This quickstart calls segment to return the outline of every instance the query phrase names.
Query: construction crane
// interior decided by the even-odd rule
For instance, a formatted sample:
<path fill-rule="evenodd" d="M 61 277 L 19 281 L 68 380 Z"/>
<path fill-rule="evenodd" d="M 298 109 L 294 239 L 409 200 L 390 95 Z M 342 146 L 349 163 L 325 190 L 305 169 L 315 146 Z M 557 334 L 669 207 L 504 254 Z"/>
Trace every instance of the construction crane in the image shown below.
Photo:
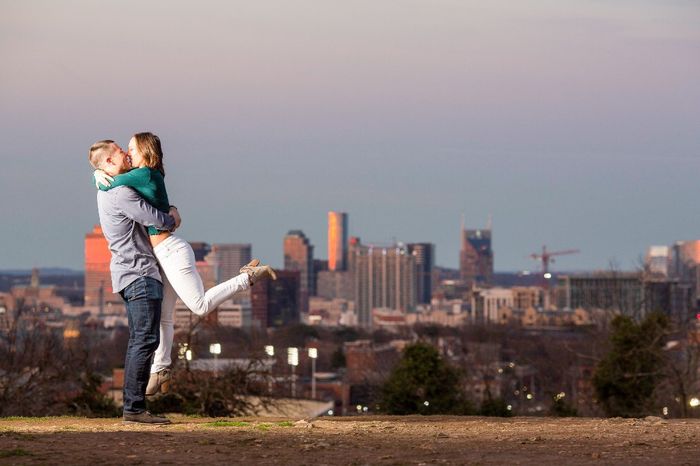
<path fill-rule="evenodd" d="M 535 260 L 541 261 L 542 267 L 543 276 L 548 279 L 552 276 L 549 273 L 549 264 L 555 262 L 553 256 L 576 254 L 581 251 L 577 249 L 572 249 L 552 252 L 547 250 L 546 246 L 543 246 L 541 254 L 533 253 L 529 257 Z"/>

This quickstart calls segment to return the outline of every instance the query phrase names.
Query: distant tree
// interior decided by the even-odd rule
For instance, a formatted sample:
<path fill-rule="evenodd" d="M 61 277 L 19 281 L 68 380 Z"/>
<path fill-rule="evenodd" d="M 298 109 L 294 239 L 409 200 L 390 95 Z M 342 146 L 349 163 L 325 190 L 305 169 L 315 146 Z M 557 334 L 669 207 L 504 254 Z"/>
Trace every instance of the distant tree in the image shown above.
<path fill-rule="evenodd" d="M 593 378 L 593 382 L 598 400 L 608 416 L 639 417 L 651 412 L 656 387 L 664 377 L 664 362 L 663 345 L 668 323 L 667 317 L 659 313 L 651 313 L 639 324 L 628 316 L 617 316 L 613 319 L 610 340 L 611 348 L 598 364 Z"/>
<path fill-rule="evenodd" d="M 381 410 L 391 414 L 469 414 L 473 412 L 472 406 L 466 399 L 462 389 L 460 372 L 446 363 L 434 347 L 424 343 L 415 343 L 406 347 L 400 360 L 381 389 Z"/>
<path fill-rule="evenodd" d="M 333 369 L 337 369 L 341 368 L 346 367 L 346 358 L 342 346 L 336 349 L 333 353 L 331 359 L 331 365 Z"/>
<path fill-rule="evenodd" d="M 42 416 L 64 414 L 65 404 L 61 399 L 62 395 L 72 389 L 71 380 L 72 370 L 70 362 L 65 356 L 61 339 L 58 333 L 45 326 L 37 319 L 31 316 L 30 310 L 25 306 L 23 301 L 19 300 L 12 314 L 7 329 L 0 331 L 0 416 L 22 415 L 27 416 Z"/>
<path fill-rule="evenodd" d="M 578 416 L 578 410 L 570 403 L 566 401 L 564 397 L 555 396 L 552 404 L 550 410 L 550 414 L 554 416 L 563 417 L 574 417 Z"/>
<path fill-rule="evenodd" d="M 293 324 L 274 329 L 274 337 L 275 346 L 284 347 L 304 347 L 308 340 L 319 340 L 319 330 L 315 327 L 299 323 L 297 324 Z"/>
<path fill-rule="evenodd" d="M 110 416 L 115 414 L 114 405 L 98 391 L 102 379 L 96 374 L 97 361 L 88 356 L 101 353 L 102 348 L 96 346 L 99 341 L 81 333 L 80 340 L 68 342 L 63 339 L 61 332 L 48 326 L 19 299 L 16 307 L 12 312 L 7 327 L 0 332 L 0 416 L 39 416 L 73 414 Z"/>
<path fill-rule="evenodd" d="M 482 416 L 505 417 L 512 417 L 512 410 L 508 409 L 508 405 L 506 401 L 502 398 L 492 398 L 489 394 L 483 401 L 479 410 L 478 414 Z"/>
<path fill-rule="evenodd" d="M 665 365 L 666 380 L 663 385 L 658 391 L 660 395 L 660 402 L 671 408 L 672 415 L 683 417 L 693 417 L 693 409 L 689 404 L 691 398 L 697 394 L 697 390 L 700 386 L 700 334 L 697 329 L 695 319 L 691 319 L 677 319 L 672 323 L 670 336 L 665 349 L 666 360 Z"/>
<path fill-rule="evenodd" d="M 269 387 L 273 381 L 269 371 L 260 360 L 252 359 L 244 366 L 232 366 L 224 370 L 217 376 L 208 372 L 184 370 L 174 371 L 169 393 L 149 399 L 148 408 L 155 413 L 174 412 L 215 417 L 254 415 L 276 403 L 270 396 Z"/>
<path fill-rule="evenodd" d="M 68 402 L 68 408 L 71 414 L 76 415 L 90 417 L 114 417 L 119 416 L 120 412 L 117 408 L 113 400 L 100 391 L 100 387 L 104 379 L 98 374 L 88 371 L 81 376 L 81 392 Z"/>
<path fill-rule="evenodd" d="M 333 331 L 333 338 L 337 343 L 341 343 L 353 341 L 360 339 L 363 336 L 357 328 L 353 327 L 341 327 Z"/>

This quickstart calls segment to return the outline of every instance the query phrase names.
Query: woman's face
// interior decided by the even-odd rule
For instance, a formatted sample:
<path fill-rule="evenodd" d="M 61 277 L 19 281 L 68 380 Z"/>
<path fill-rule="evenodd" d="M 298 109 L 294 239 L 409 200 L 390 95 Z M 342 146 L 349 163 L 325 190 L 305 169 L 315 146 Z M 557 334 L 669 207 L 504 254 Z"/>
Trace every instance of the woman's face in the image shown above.
<path fill-rule="evenodd" d="M 128 153 L 130 157 L 132 167 L 136 168 L 140 168 L 146 165 L 143 157 L 141 153 L 139 152 L 137 147 L 135 138 L 132 137 L 128 145 Z"/>

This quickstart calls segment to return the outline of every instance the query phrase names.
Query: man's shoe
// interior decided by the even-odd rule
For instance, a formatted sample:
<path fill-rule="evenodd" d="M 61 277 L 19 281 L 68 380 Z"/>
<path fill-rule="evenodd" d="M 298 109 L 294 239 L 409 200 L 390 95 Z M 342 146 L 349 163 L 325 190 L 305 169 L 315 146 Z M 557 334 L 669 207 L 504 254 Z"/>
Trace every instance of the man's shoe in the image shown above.
<path fill-rule="evenodd" d="M 260 264 L 260 260 L 256 258 L 253 258 L 249 263 L 242 267 L 239 271 L 239 273 L 246 273 L 246 270 L 249 268 L 258 266 Z"/>
<path fill-rule="evenodd" d="M 168 418 L 154 415 L 147 411 L 135 414 L 125 413 L 123 415 L 123 423 L 132 423 L 155 424 L 171 424 L 171 422 Z"/>
<path fill-rule="evenodd" d="M 168 368 L 159 371 L 155 373 L 150 373 L 149 381 L 146 390 L 146 396 L 153 396 L 160 392 L 166 393 L 168 391 L 171 378 L 171 370 Z"/>
<path fill-rule="evenodd" d="M 277 275 L 273 269 L 268 265 L 259 265 L 255 267 L 250 267 L 246 265 L 246 266 L 241 269 L 241 273 L 247 273 L 250 286 L 254 285 L 264 278 L 270 277 L 273 280 L 277 280 Z"/>

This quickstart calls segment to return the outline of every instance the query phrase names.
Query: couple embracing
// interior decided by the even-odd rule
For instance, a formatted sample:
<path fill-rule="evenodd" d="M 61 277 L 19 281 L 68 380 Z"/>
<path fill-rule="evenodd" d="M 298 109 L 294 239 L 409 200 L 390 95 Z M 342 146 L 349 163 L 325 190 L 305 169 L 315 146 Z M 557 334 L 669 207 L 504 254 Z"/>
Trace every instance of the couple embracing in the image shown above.
<path fill-rule="evenodd" d="M 127 154 L 113 140 L 102 140 L 92 145 L 89 151 L 89 160 L 95 171 L 94 177 L 98 188 L 97 199 L 100 222 L 112 256 L 110 266 L 113 291 L 119 294 L 125 303 L 129 328 L 129 337 L 124 370 L 124 397 L 123 420 L 129 422 L 164 424 L 171 423 L 167 418 L 153 415 L 146 410 L 145 397 L 160 392 L 162 386 L 170 380 L 171 353 L 174 333 L 174 309 L 178 296 L 191 311 L 199 316 L 207 315 L 236 293 L 246 290 L 258 281 L 266 278 L 277 279 L 274 270 L 255 259 L 240 269 L 240 274 L 206 291 L 195 265 L 195 257 L 190 244 L 173 234 L 181 220 L 176 207 L 169 204 L 164 178 L 163 156 L 160 139 L 152 133 L 137 133 L 129 141 Z"/>

